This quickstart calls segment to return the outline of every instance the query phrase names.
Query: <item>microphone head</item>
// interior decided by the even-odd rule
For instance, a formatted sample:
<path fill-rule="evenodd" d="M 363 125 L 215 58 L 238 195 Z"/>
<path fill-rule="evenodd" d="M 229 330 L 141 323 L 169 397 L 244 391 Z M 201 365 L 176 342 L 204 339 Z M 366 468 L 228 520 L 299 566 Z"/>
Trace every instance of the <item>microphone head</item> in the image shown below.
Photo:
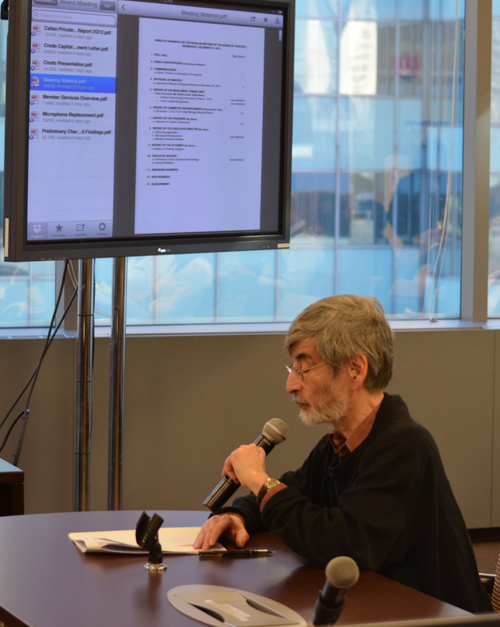
<path fill-rule="evenodd" d="M 289 430 L 287 424 L 282 420 L 278 418 L 273 418 L 268 421 L 264 425 L 262 433 L 266 438 L 270 442 L 275 445 L 280 443 L 284 441 L 288 436 Z"/>
<path fill-rule="evenodd" d="M 359 577 L 359 569 L 356 563 L 352 558 L 345 556 L 339 556 L 332 559 L 327 565 L 325 570 L 326 578 L 333 587 L 339 589 L 348 589 L 355 585 Z"/>

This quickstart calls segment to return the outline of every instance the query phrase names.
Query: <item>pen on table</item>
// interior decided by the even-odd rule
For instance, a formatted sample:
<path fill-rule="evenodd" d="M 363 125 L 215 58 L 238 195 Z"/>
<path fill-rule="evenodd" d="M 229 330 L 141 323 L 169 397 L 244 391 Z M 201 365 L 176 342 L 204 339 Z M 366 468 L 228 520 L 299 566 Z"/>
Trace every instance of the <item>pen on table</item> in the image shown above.
<path fill-rule="evenodd" d="M 199 555 L 203 557 L 239 557 L 237 556 L 253 557 L 272 556 L 275 552 L 267 549 L 249 549 L 247 550 L 226 550 L 222 551 L 216 550 L 199 551 Z"/>

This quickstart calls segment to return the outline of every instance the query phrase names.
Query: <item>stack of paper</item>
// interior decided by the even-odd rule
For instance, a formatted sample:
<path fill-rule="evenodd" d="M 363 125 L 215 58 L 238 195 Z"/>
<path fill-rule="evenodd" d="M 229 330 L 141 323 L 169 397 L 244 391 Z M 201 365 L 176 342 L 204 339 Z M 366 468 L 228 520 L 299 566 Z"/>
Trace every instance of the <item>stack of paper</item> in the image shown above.
<path fill-rule="evenodd" d="M 148 552 L 138 546 L 136 541 L 135 530 L 120 530 L 114 531 L 70 533 L 69 537 L 82 552 L 133 554 L 147 554 Z M 198 554 L 200 550 L 192 548 L 193 543 L 202 527 L 171 527 L 169 528 L 159 528 L 158 537 L 164 554 Z M 225 550 L 221 544 L 217 543 L 212 549 L 218 551 Z"/>

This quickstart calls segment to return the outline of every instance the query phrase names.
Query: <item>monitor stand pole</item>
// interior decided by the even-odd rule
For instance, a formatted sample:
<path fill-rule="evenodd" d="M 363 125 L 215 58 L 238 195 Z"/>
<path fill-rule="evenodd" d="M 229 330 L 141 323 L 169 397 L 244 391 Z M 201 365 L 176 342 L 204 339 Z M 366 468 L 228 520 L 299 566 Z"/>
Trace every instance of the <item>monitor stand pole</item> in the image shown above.
<path fill-rule="evenodd" d="M 125 346 L 126 334 L 126 277 L 127 259 L 122 257 L 113 259 L 113 283 L 112 322 L 110 348 L 110 385 L 109 408 L 109 454 L 108 461 L 109 465 L 108 478 L 108 510 L 118 510 L 122 508 L 122 485 L 123 449 L 123 417 L 124 395 Z"/>
<path fill-rule="evenodd" d="M 75 511 L 90 511 L 90 472 L 92 409 L 92 382 L 94 347 L 95 265 L 95 259 L 84 259 L 79 261 L 78 289 L 77 363 L 77 380 L 75 447 Z M 122 500 L 123 417 L 126 320 L 126 258 L 115 258 L 113 269 L 112 323 L 110 349 L 110 407 L 108 509 L 112 510 L 121 509 Z"/>
<path fill-rule="evenodd" d="M 94 338 L 94 329 L 95 259 L 83 259 L 79 261 L 78 274 L 78 312 L 77 335 L 77 371 L 75 449 L 75 511 L 88 511 L 90 507 L 90 455 L 92 412 L 92 381 Z"/>

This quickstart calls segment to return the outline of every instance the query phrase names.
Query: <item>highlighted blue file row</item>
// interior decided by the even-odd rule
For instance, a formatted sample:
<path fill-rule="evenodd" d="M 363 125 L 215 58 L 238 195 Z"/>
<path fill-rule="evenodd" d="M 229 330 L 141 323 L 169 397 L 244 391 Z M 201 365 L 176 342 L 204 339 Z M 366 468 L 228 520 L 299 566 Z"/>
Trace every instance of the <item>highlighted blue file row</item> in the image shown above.
<path fill-rule="evenodd" d="M 116 93 L 116 77 L 71 76 L 70 75 L 30 74 L 30 86 L 31 90 L 66 91 L 100 93 Z"/>

